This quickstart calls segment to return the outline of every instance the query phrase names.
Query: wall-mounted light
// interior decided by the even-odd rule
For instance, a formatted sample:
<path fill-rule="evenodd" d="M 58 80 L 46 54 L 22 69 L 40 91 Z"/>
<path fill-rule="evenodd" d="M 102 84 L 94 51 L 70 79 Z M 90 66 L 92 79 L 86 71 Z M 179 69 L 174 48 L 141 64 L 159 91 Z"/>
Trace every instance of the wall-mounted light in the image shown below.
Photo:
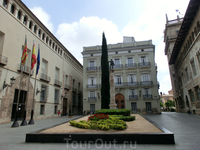
<path fill-rule="evenodd" d="M 61 98 L 66 97 L 67 96 L 67 92 L 65 92 L 65 95 L 62 95 L 61 93 Z"/>
<path fill-rule="evenodd" d="M 7 87 L 11 87 L 14 83 L 15 79 L 13 76 L 11 79 L 10 77 L 10 85 L 6 84 L 5 80 L 3 84 L 3 89 Z"/>
<path fill-rule="evenodd" d="M 100 99 L 100 93 L 97 93 L 98 99 Z"/>
<path fill-rule="evenodd" d="M 45 86 L 42 86 L 42 87 L 41 91 L 37 88 L 36 91 L 36 95 L 41 92 L 44 90 L 45 90 Z"/>
<path fill-rule="evenodd" d="M 141 97 L 141 89 L 139 92 L 139 97 Z"/>

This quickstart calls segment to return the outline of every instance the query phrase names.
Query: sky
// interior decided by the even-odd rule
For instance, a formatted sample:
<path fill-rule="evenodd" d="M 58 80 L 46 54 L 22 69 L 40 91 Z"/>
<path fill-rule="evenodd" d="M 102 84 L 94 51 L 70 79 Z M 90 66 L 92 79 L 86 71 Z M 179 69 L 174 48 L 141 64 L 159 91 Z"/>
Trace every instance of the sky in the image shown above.
<path fill-rule="evenodd" d="M 168 91 L 172 89 L 168 66 L 167 57 L 164 53 L 165 44 L 164 43 L 164 32 L 166 21 L 166 13 L 169 20 L 177 19 L 177 15 L 183 18 L 188 5 L 189 0 L 61 0 L 57 1 L 53 0 L 36 0 L 32 1 L 28 0 L 21 0 L 55 36 L 74 56 L 82 65 L 83 58 L 81 52 L 83 51 L 83 47 L 101 45 L 102 43 L 102 33 L 105 33 L 107 44 L 123 43 L 123 36 L 127 36 L 134 37 L 136 41 L 151 40 L 155 47 L 155 61 L 157 64 L 158 70 L 158 74 L 157 78 L 160 84 L 159 92 L 168 94 Z"/>

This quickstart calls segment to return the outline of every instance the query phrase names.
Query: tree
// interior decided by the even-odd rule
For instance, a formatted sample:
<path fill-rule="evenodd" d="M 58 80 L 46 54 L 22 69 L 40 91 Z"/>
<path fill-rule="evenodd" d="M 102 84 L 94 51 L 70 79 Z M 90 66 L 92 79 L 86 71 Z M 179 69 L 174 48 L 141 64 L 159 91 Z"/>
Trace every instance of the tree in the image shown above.
<path fill-rule="evenodd" d="M 102 71 L 101 80 L 101 108 L 104 109 L 109 109 L 110 99 L 110 84 L 109 73 L 109 69 L 108 56 L 107 45 L 105 35 L 103 32 L 102 44 L 102 48 L 101 65 L 101 73 Z"/>
<path fill-rule="evenodd" d="M 168 100 L 165 104 L 165 105 L 169 111 L 169 107 L 174 107 L 175 105 L 174 101 L 170 100 Z"/>
<path fill-rule="evenodd" d="M 161 100 L 160 103 L 160 107 L 163 107 L 163 104 Z"/>

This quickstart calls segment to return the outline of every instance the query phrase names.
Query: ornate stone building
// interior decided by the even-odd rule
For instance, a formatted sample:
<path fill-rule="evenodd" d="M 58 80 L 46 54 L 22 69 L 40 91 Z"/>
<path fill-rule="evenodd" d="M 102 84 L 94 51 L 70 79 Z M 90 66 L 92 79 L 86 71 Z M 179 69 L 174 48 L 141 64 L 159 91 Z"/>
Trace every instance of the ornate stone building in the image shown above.
<path fill-rule="evenodd" d="M 20 62 L 25 40 L 25 34 L 27 37 L 27 41 L 28 55 L 25 67 L 23 67 L 23 76 L 21 84 L 21 88 L 19 104 L 19 112 L 18 117 L 19 119 L 23 118 L 25 106 L 27 106 L 27 120 L 30 118 L 31 110 L 33 106 L 33 94 L 35 94 L 35 101 L 34 105 L 35 111 L 34 118 L 36 119 L 52 117 L 56 117 L 58 110 L 65 115 L 69 111 L 73 114 L 79 114 L 82 110 L 82 88 L 83 66 L 78 61 L 40 21 L 26 6 L 21 0 L 0 0 L 0 123 L 10 122 L 14 118 L 17 101 L 20 80 L 21 66 Z M 36 78 L 36 93 L 33 93 L 35 77 L 36 67 L 30 72 L 30 67 L 31 53 L 34 39 L 36 47 L 36 56 L 38 52 L 38 44 L 40 44 L 40 66 L 39 73 Z M 14 84 L 7 86 L 3 89 L 3 85 L 9 84 L 10 80 L 13 76 L 15 79 Z M 29 87 L 29 91 L 27 92 L 29 72 L 31 76 Z"/>
<path fill-rule="evenodd" d="M 123 43 L 113 44 L 108 44 L 108 60 L 113 60 L 115 64 L 114 69 L 115 96 L 115 100 L 118 109 L 128 108 L 131 109 L 132 113 L 140 113 L 144 114 L 149 113 L 153 113 L 155 114 L 160 113 L 160 105 L 158 91 L 159 85 L 157 81 L 157 67 L 155 63 L 155 46 L 153 45 L 151 40 L 145 41 L 137 41 L 132 37 L 124 37 Z M 101 45 L 96 45 L 98 46 L 84 47 L 82 53 L 83 57 L 83 110 L 90 112 L 101 109 L 101 98 L 100 94 L 101 88 Z"/>
<path fill-rule="evenodd" d="M 185 14 L 184 18 L 179 18 L 178 16 L 176 20 L 167 20 L 164 35 L 164 41 L 166 45 L 165 48 L 165 55 L 167 55 L 168 60 L 172 86 L 174 98 L 175 99 L 176 109 L 179 112 L 186 112 L 190 109 L 193 113 L 200 114 L 200 35 L 200 0 L 190 0 L 188 7 Z"/>

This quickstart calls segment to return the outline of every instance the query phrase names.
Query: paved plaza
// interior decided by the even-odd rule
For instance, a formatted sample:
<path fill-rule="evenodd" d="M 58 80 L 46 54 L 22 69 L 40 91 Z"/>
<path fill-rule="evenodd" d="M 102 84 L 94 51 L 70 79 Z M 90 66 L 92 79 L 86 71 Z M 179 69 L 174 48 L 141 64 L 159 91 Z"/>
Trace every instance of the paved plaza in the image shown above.
<path fill-rule="evenodd" d="M 87 149 L 95 150 L 98 149 L 108 149 L 113 150 L 118 149 L 134 150 L 132 149 L 143 150 L 173 150 L 177 149 L 182 150 L 200 150 L 200 141 L 199 143 L 200 135 L 200 127 L 199 129 L 200 121 L 200 116 L 196 115 L 190 115 L 183 113 L 168 112 L 164 112 L 160 115 L 144 115 L 159 125 L 169 130 L 175 134 L 175 139 L 176 145 L 154 145 L 148 144 L 148 145 L 132 143 L 126 144 L 112 144 L 108 143 L 96 144 L 86 144 L 82 143 L 82 144 L 75 143 L 71 144 L 63 143 L 51 143 L 53 144 L 45 143 L 25 143 L 25 137 L 26 133 L 32 132 L 38 130 L 56 125 L 56 124 L 60 124 L 75 118 L 79 118 L 82 116 L 75 116 L 72 118 L 63 117 L 39 120 L 35 120 L 35 125 L 22 126 L 15 128 L 11 128 L 12 123 L 4 124 L 0 124 L 0 150 L 11 150 L 15 149 L 26 150 L 58 150 Z M 98 142 L 102 143 L 101 142 L 100 138 Z"/>

